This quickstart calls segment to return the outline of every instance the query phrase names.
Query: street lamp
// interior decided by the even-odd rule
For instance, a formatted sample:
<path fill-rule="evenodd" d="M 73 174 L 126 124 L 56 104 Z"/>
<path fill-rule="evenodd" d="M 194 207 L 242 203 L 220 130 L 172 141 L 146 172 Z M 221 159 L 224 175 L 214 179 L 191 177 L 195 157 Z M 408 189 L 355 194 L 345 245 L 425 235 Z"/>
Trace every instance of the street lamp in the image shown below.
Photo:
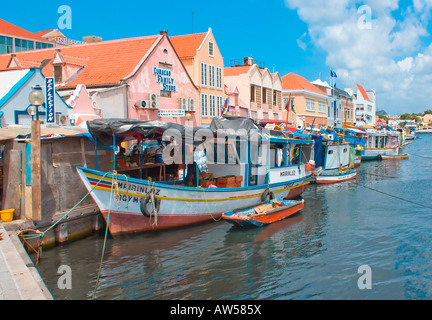
<path fill-rule="evenodd" d="M 41 106 L 45 101 L 45 97 L 42 91 L 42 90 L 41 86 L 37 85 L 35 85 L 29 95 L 29 101 L 32 105 L 27 110 L 30 115 L 34 116 L 35 113 L 36 115 L 36 120 L 39 120 L 39 106 Z M 34 110 L 33 106 L 34 107 L 36 108 Z"/>
<path fill-rule="evenodd" d="M 31 208 L 31 220 L 38 221 L 42 220 L 41 203 L 42 198 L 41 191 L 41 123 L 39 119 L 39 108 L 45 101 L 45 97 L 40 86 L 36 84 L 29 95 L 29 101 L 31 105 L 26 111 L 32 116 L 31 127 L 31 197 L 32 201 Z M 36 120 L 33 119 L 34 115 L 36 115 Z"/>

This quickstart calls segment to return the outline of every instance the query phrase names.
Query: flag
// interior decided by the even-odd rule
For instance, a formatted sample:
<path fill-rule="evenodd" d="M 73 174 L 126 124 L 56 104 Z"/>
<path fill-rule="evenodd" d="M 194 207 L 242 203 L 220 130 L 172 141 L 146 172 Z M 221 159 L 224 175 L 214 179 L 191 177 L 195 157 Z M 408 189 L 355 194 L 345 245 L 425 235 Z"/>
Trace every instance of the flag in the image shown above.
<path fill-rule="evenodd" d="M 291 103 L 291 108 L 294 113 L 296 113 L 295 109 L 294 100 L 292 100 Z"/>
<path fill-rule="evenodd" d="M 290 111 L 291 99 L 291 94 L 290 92 L 289 98 L 285 106 L 285 109 L 288 111 Z"/>
<path fill-rule="evenodd" d="M 337 78 L 337 74 L 332 70 L 331 71 L 331 77 Z"/>
<path fill-rule="evenodd" d="M 225 102 L 223 108 L 224 106 L 224 110 L 222 111 L 222 115 L 226 114 L 225 113 L 226 111 L 229 116 L 229 112 L 227 112 L 228 106 L 228 98 L 226 98 Z"/>

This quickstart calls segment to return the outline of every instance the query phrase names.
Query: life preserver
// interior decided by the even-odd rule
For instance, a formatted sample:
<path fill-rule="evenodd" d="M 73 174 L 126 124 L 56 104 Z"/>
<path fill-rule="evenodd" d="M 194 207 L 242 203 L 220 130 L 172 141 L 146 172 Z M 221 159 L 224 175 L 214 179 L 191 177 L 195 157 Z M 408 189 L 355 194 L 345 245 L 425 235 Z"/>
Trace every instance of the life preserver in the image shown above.
<path fill-rule="evenodd" d="M 158 213 L 160 209 L 161 200 L 157 198 L 156 197 L 152 191 L 145 196 L 145 197 L 141 199 L 140 206 L 141 211 L 143 215 L 147 217 L 151 217 L 153 214 L 153 213 L 148 211 L 147 206 L 150 202 L 153 194 L 153 196 L 155 209 L 156 211 L 156 213 Z"/>
<path fill-rule="evenodd" d="M 275 198 L 274 193 L 273 195 L 273 191 L 272 193 L 268 187 L 264 192 L 261 197 L 261 201 L 266 203 Z"/>

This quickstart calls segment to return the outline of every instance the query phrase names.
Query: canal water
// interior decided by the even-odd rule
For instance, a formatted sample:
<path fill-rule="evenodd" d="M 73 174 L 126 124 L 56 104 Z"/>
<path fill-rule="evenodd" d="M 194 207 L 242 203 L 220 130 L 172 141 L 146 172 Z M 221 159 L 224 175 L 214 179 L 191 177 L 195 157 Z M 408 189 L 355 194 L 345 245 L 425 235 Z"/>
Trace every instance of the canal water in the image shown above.
<path fill-rule="evenodd" d="M 410 154 L 409 160 L 363 162 L 358 169 L 358 175 L 355 181 L 326 186 L 311 185 L 304 194 L 305 206 L 301 212 L 290 218 L 263 228 L 242 230 L 222 221 L 179 230 L 129 236 L 114 239 L 108 238 L 99 280 L 97 281 L 104 240 L 103 233 L 67 245 L 44 251 L 38 269 L 54 298 L 58 300 L 85 300 L 94 298 L 124 300 L 145 299 L 149 300 L 240 299 L 264 300 L 291 299 L 297 300 L 318 299 L 432 299 L 432 135 L 422 134 L 404 149 Z M 71 289 L 65 288 L 64 271 L 61 266 L 71 267 Z"/>

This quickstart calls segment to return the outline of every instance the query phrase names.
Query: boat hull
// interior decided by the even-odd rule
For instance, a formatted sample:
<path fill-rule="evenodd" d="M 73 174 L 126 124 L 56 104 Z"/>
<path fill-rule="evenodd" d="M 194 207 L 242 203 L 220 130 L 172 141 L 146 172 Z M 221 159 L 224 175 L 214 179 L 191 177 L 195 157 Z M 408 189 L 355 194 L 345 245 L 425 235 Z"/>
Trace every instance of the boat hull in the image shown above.
<path fill-rule="evenodd" d="M 381 156 L 383 160 L 397 160 L 408 159 L 409 157 L 409 155 L 407 154 L 400 154 L 398 155 L 383 155 Z"/>
<path fill-rule="evenodd" d="M 381 160 L 383 155 L 398 155 L 399 153 L 399 147 L 394 147 L 396 148 L 366 148 L 364 153 L 361 157 L 362 162 L 363 161 L 380 160 Z"/>
<path fill-rule="evenodd" d="M 303 193 L 311 181 L 311 176 L 288 182 L 280 183 L 269 186 L 265 185 L 249 187 L 231 188 L 201 188 L 177 186 L 158 182 L 154 183 L 144 180 L 129 178 L 122 175 L 114 175 L 86 168 L 77 167 L 78 172 L 87 189 L 97 204 L 108 226 L 110 234 L 114 236 L 125 234 L 138 233 L 149 231 L 179 228 L 201 223 L 219 220 L 222 214 L 229 209 L 241 208 L 254 206 L 263 202 L 261 198 L 267 187 L 277 197 L 291 199 Z M 141 210 L 141 201 L 154 189 L 156 199 L 160 200 L 159 210 L 150 216 L 144 215 Z"/>
<path fill-rule="evenodd" d="M 356 169 L 351 171 L 342 173 L 326 174 L 325 171 L 320 175 L 315 177 L 315 182 L 318 184 L 331 184 L 343 182 L 355 179 L 357 174 L 357 173 Z"/>
<path fill-rule="evenodd" d="M 300 211 L 304 206 L 304 200 L 296 201 L 295 200 L 289 201 L 282 201 L 282 199 L 276 199 L 284 203 L 283 207 L 277 208 L 266 213 L 262 214 L 257 214 L 253 207 L 246 210 L 238 211 L 232 211 L 224 213 L 222 216 L 223 219 L 228 222 L 242 227 L 259 227 L 267 225 L 287 218 Z M 271 202 L 266 204 L 266 205 L 271 204 Z"/>
<path fill-rule="evenodd" d="M 359 167 L 361 165 L 361 161 L 362 159 L 360 155 L 358 157 L 356 154 L 354 161 L 354 165 L 355 167 Z"/>

